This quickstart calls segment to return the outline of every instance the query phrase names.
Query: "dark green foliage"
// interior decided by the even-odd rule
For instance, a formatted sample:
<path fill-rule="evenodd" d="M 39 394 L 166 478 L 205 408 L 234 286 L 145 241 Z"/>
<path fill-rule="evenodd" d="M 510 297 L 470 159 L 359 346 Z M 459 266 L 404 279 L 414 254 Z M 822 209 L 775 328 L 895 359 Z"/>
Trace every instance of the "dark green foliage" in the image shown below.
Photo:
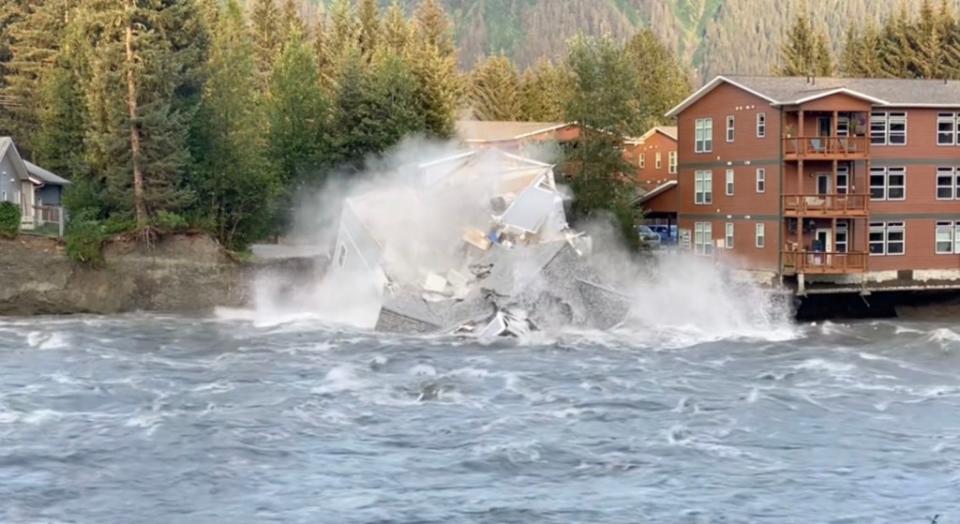
<path fill-rule="evenodd" d="M 474 117 L 479 120 L 508 121 L 521 119 L 520 80 L 516 68 L 510 60 L 503 56 L 495 56 L 483 59 L 475 66 L 470 78 L 469 100 Z"/>
<path fill-rule="evenodd" d="M 689 78 L 672 51 L 666 47 L 651 29 L 643 29 L 627 42 L 625 50 L 633 65 L 634 69 L 638 72 L 636 94 L 639 109 L 638 122 L 634 129 L 639 135 L 654 126 L 672 123 L 663 115 L 688 96 L 691 90 Z"/>
<path fill-rule="evenodd" d="M 160 210 L 155 216 L 153 220 L 153 226 L 160 231 L 164 233 L 173 233 L 186 231 L 189 227 L 188 221 L 182 216 L 176 213 Z"/>
<path fill-rule="evenodd" d="M 65 234 L 65 252 L 70 259 L 78 263 L 91 266 L 100 266 L 103 262 L 102 246 L 106 238 L 102 223 L 88 215 L 83 214 L 72 218 Z"/>
<path fill-rule="evenodd" d="M 12 239 L 18 235 L 21 219 L 21 212 L 19 207 L 13 203 L 4 201 L 0 203 L 0 238 Z"/>
<path fill-rule="evenodd" d="M 634 98 L 638 77 L 630 59 L 610 38 L 590 39 L 580 35 L 571 43 L 567 64 L 574 77 L 574 93 L 567 107 L 567 120 L 583 123 L 580 137 L 566 157 L 573 171 L 569 178 L 575 197 L 573 208 L 574 220 L 580 220 L 611 214 L 615 217 L 627 242 L 634 242 L 633 226 L 636 218 L 631 205 L 633 186 L 626 174 L 630 168 L 623 157 L 620 141 L 638 122 L 637 105 Z"/>
<path fill-rule="evenodd" d="M 102 218 L 105 214 L 102 192 L 102 188 L 96 181 L 87 178 L 83 178 L 74 181 L 71 185 L 66 188 L 63 198 L 63 204 L 70 217 L 76 217 L 82 215 L 95 218 Z"/>

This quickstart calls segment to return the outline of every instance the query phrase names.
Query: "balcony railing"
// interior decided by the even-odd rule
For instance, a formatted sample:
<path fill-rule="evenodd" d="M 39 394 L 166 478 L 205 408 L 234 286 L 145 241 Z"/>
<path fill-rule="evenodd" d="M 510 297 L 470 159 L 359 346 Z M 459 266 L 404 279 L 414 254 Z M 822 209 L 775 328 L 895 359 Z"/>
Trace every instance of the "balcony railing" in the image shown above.
<path fill-rule="evenodd" d="M 788 158 L 840 158 L 865 156 L 869 147 L 868 136 L 818 136 L 816 137 L 793 137 L 783 138 L 784 156 Z"/>
<path fill-rule="evenodd" d="M 785 272 L 816 274 L 836 274 L 859 273 L 866 271 L 868 253 L 864 252 L 824 252 L 802 251 L 787 251 L 783 253 L 784 267 Z"/>
<path fill-rule="evenodd" d="M 783 206 L 785 214 L 792 216 L 866 216 L 868 207 L 869 195 L 863 194 L 835 193 L 831 194 L 791 194 L 783 195 Z"/>

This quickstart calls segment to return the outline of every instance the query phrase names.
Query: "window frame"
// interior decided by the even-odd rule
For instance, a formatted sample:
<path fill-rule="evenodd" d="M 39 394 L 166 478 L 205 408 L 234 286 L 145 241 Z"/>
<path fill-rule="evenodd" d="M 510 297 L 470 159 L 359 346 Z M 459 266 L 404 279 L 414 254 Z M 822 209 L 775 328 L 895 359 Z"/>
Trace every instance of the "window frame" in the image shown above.
<path fill-rule="evenodd" d="M 960 113 L 950 112 L 938 112 L 937 116 L 936 139 L 937 146 L 951 146 L 960 145 L 959 137 L 960 139 L 960 126 L 958 126 L 960 118 Z M 941 141 L 941 135 L 949 134 L 951 140 L 945 143 Z M 944 122 L 950 125 L 950 130 L 947 132 L 941 130 L 941 126 Z"/>
<path fill-rule="evenodd" d="M 725 139 L 726 143 L 733 143 L 735 139 L 735 115 L 727 115 L 726 120 Z"/>
<path fill-rule="evenodd" d="M 712 222 L 694 222 L 694 237 L 693 241 L 694 249 L 694 254 L 700 256 L 713 256 L 713 251 Z"/>
<path fill-rule="evenodd" d="M 878 111 L 870 113 L 869 134 L 871 145 L 882 146 L 904 146 L 908 145 L 908 111 Z M 890 137 L 903 135 L 903 142 L 894 142 Z M 893 124 L 902 124 L 902 131 L 893 132 Z M 878 130 L 882 127 L 882 131 L 875 134 L 875 123 Z"/>
<path fill-rule="evenodd" d="M 645 154 L 644 152 L 640 152 L 638 156 L 638 167 L 642 169 L 646 168 L 645 167 Z"/>
<path fill-rule="evenodd" d="M 869 256 L 904 256 L 906 253 L 906 222 L 902 221 L 892 221 L 888 222 L 872 222 L 868 223 L 868 232 L 867 239 Z M 891 252 L 890 247 L 891 243 L 900 244 L 900 252 Z M 891 233 L 895 234 L 898 233 L 902 236 L 899 240 L 891 240 Z M 880 245 L 881 251 L 876 253 L 872 249 L 874 245 Z M 871 237 L 876 234 L 880 234 L 881 240 L 876 240 Z"/>
<path fill-rule="evenodd" d="M 712 133 L 712 117 L 695 119 L 695 128 L 694 153 L 712 153 L 712 147 L 713 138 Z"/>
<path fill-rule="evenodd" d="M 956 167 L 942 166 L 937 166 L 935 173 L 935 199 L 943 201 L 956 200 L 958 195 L 957 190 L 957 179 L 958 175 Z M 945 177 L 949 179 L 949 183 L 946 187 L 941 184 L 941 178 Z M 949 190 L 949 196 L 945 197 L 941 197 L 941 189 L 945 189 Z"/>
<path fill-rule="evenodd" d="M 655 154 L 655 169 L 659 170 L 662 169 L 662 155 L 660 151 L 656 151 Z"/>
<path fill-rule="evenodd" d="M 668 174 L 677 174 L 678 170 L 678 162 L 677 151 L 668 151 Z"/>
<path fill-rule="evenodd" d="M 735 170 L 731 168 L 725 169 L 725 180 L 724 184 L 725 190 L 725 196 L 734 196 L 735 186 Z"/>
<path fill-rule="evenodd" d="M 946 221 L 936 221 L 934 225 L 935 227 L 934 242 L 935 254 L 940 255 L 948 255 L 956 253 L 956 230 L 958 223 L 954 221 Z M 940 249 L 940 244 L 944 242 L 939 239 L 941 228 L 946 228 L 947 238 L 945 242 L 948 245 L 948 249 L 944 251 Z"/>
<path fill-rule="evenodd" d="M 876 167 L 871 167 L 868 176 L 868 189 L 871 201 L 905 201 L 907 197 L 907 185 L 906 181 L 907 175 L 907 169 L 903 166 L 880 166 Z M 901 185 L 890 186 L 890 176 L 902 176 L 903 181 Z M 902 193 L 900 197 L 890 197 L 890 187 L 902 189 Z M 880 186 L 875 185 L 873 179 L 876 176 L 882 176 L 884 185 Z M 883 196 L 874 196 L 874 189 L 879 187 L 882 195 Z"/>
<path fill-rule="evenodd" d="M 756 115 L 756 138 L 766 138 L 766 129 L 767 125 L 765 112 L 758 112 Z"/>
<path fill-rule="evenodd" d="M 694 205 L 712 205 L 712 170 L 695 170 L 694 175 L 695 180 L 694 187 Z"/>
<path fill-rule="evenodd" d="M 765 168 L 761 167 L 756 168 L 755 189 L 757 193 L 765 193 L 766 181 L 765 172 Z"/>
<path fill-rule="evenodd" d="M 765 248 L 765 225 L 762 221 L 755 224 L 755 247 L 759 249 Z"/>

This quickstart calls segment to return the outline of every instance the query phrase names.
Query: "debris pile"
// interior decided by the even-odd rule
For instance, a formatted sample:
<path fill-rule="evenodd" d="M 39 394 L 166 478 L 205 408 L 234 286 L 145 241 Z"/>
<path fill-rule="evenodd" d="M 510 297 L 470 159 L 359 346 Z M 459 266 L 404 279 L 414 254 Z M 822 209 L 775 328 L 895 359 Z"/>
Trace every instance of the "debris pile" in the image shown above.
<path fill-rule="evenodd" d="M 604 329 L 621 322 L 630 306 L 626 297 L 601 284 L 587 262 L 591 249 L 590 238 L 569 228 L 564 211 L 564 195 L 556 185 L 551 165 L 495 150 L 468 152 L 417 166 L 414 175 L 399 187 L 394 184 L 375 187 L 344 202 L 329 278 L 360 278 L 376 287 L 377 299 L 376 330 L 409 333 L 448 332 L 486 337 L 523 334 L 540 328 L 566 326 Z"/>

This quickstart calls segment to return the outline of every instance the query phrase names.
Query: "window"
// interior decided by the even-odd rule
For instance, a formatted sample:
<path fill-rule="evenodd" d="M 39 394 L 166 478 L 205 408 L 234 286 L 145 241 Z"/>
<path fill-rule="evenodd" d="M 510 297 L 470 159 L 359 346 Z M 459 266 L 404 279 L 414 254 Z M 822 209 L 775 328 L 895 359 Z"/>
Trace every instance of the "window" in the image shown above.
<path fill-rule="evenodd" d="M 848 244 L 849 232 L 849 227 L 847 222 L 838 222 L 835 237 L 835 248 L 838 253 L 846 253 Z"/>
<path fill-rule="evenodd" d="M 734 169 L 727 169 L 725 175 L 725 194 L 728 196 L 734 196 Z"/>
<path fill-rule="evenodd" d="M 735 132 L 735 116 L 730 115 L 726 117 L 726 142 L 730 143 L 734 142 Z"/>
<path fill-rule="evenodd" d="M 677 160 L 677 151 L 669 151 L 668 154 L 668 174 L 676 174 L 678 165 Z"/>
<path fill-rule="evenodd" d="M 766 135 L 766 117 L 765 113 L 761 112 L 757 113 L 756 120 L 756 134 L 758 138 L 764 138 Z"/>
<path fill-rule="evenodd" d="M 703 205 L 712 203 L 712 171 L 695 171 L 695 204 L 699 204 Z"/>
<path fill-rule="evenodd" d="M 702 119 L 697 119 L 695 123 L 695 153 L 712 152 L 712 118 L 706 118 Z"/>
<path fill-rule="evenodd" d="M 657 151 L 655 154 L 655 168 L 659 170 L 660 169 L 662 168 L 662 159 L 661 152 Z"/>
<path fill-rule="evenodd" d="M 935 231 L 935 250 L 936 254 L 950 254 L 955 253 L 960 254 L 960 221 L 937 221 Z"/>
<path fill-rule="evenodd" d="M 638 157 L 638 166 L 641 168 L 645 168 L 645 153 L 641 152 Z"/>
<path fill-rule="evenodd" d="M 936 198 L 940 200 L 948 200 L 960 198 L 960 170 L 950 167 L 938 167 L 936 178 Z"/>
<path fill-rule="evenodd" d="M 849 170 L 848 166 L 844 165 L 845 166 L 838 166 L 836 178 L 836 194 L 847 194 L 849 187 Z"/>
<path fill-rule="evenodd" d="M 757 248 L 763 248 L 765 245 L 765 224 L 761 223 L 757 223 L 755 228 L 756 232 L 756 239 L 755 244 Z"/>
<path fill-rule="evenodd" d="M 905 228 L 903 222 L 873 222 L 869 224 L 869 251 L 871 255 L 902 255 L 905 251 Z"/>
<path fill-rule="evenodd" d="M 939 113 L 937 119 L 937 145 L 960 145 L 960 113 Z"/>
<path fill-rule="evenodd" d="M 837 122 L 837 130 L 836 135 L 842 137 L 849 136 L 850 124 L 850 116 L 839 116 Z"/>
<path fill-rule="evenodd" d="M 695 222 L 694 249 L 695 254 L 700 255 L 711 255 L 713 252 L 712 225 L 710 222 Z"/>
<path fill-rule="evenodd" d="M 756 173 L 756 192 L 761 193 L 765 192 L 765 168 L 757 168 Z"/>
<path fill-rule="evenodd" d="M 733 249 L 734 245 L 734 223 L 730 222 L 725 223 L 725 249 Z"/>
<path fill-rule="evenodd" d="M 875 167 L 870 169 L 870 195 L 872 200 L 905 200 L 905 181 L 906 171 L 904 167 Z"/>
<path fill-rule="evenodd" d="M 871 116 L 870 124 L 871 144 L 878 145 L 906 145 L 907 121 L 907 117 L 905 112 L 873 112 Z"/>

